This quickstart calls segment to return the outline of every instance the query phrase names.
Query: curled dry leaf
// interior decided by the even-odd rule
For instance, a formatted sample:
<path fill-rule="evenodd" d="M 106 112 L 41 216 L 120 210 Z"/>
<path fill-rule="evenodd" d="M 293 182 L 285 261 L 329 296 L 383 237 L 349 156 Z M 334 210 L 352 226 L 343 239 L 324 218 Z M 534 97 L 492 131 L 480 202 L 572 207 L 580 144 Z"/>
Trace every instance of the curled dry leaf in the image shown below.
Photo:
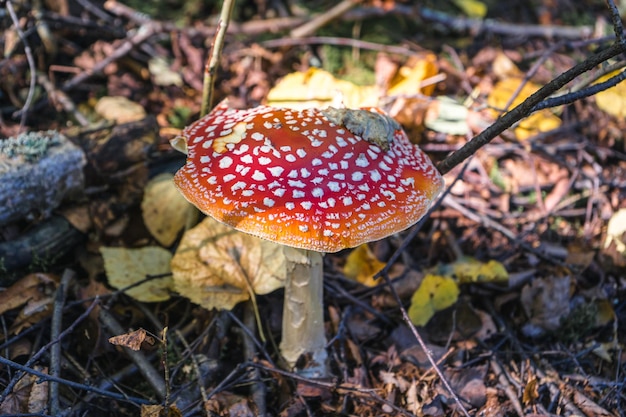
<path fill-rule="evenodd" d="M 155 339 L 147 334 L 145 329 L 140 328 L 140 329 L 133 331 L 120 335 L 111 337 L 108 339 L 111 344 L 116 345 L 127 347 L 135 351 L 140 350 L 143 342 L 145 342 L 151 345 L 155 345 Z"/>
<path fill-rule="evenodd" d="M 175 288 L 177 292 L 194 302 L 208 309 L 231 309 L 238 303 L 249 299 L 252 293 L 265 294 L 283 286 L 286 274 L 285 248 L 281 245 L 237 231 L 207 216 L 199 225 L 185 233 L 171 264 Z"/>
<path fill-rule="evenodd" d="M 189 217 L 195 210 L 180 193 L 173 184 L 173 174 L 169 173 L 164 173 L 153 178 L 147 185 L 144 194 L 141 206 L 144 223 L 149 231 L 156 240 L 164 246 L 171 246 L 174 242 L 185 225 Z"/>
<path fill-rule="evenodd" d="M 170 252 L 160 247 L 147 247 L 136 249 L 101 247 L 100 251 L 103 257 L 105 269 L 110 285 L 118 289 L 124 288 L 146 279 L 149 276 L 163 275 L 170 273 L 170 262 L 172 257 Z M 172 287 L 172 279 L 170 275 L 160 278 L 152 279 L 125 291 L 130 296 L 142 302 L 157 302 L 169 299 L 169 293 Z"/>

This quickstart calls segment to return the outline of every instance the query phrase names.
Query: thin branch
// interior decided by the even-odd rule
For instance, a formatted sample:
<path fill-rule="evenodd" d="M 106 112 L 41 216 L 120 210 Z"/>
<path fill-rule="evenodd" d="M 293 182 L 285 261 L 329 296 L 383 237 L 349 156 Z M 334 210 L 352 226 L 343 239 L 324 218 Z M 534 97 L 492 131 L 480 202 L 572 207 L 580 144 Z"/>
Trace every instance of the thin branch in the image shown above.
<path fill-rule="evenodd" d="M 25 126 L 27 115 L 34 96 L 36 83 L 36 67 L 33 55 L 27 39 L 23 31 L 21 30 L 18 18 L 13 7 L 12 1 L 8 0 L 6 3 L 6 8 L 15 27 L 15 29 L 24 46 L 24 50 L 30 70 L 30 83 L 27 98 L 20 112 L 21 113 L 20 128 L 21 129 Z"/>
<path fill-rule="evenodd" d="M 0 356 L 0 363 L 7 366 L 38 377 L 42 381 L 51 381 L 74 388 L 79 390 L 83 390 L 97 394 L 101 396 L 123 401 L 125 401 L 141 405 L 142 404 L 151 405 L 153 402 L 143 399 L 115 393 L 107 391 L 94 387 L 69 380 L 52 376 L 42 372 L 37 371 L 24 365 L 22 365 Z M 1 400 L 5 398 L 0 398 Z"/>
<path fill-rule="evenodd" d="M 360 0 L 344 0 L 324 13 L 316 17 L 297 28 L 293 29 L 290 33 L 290 37 L 295 38 L 300 38 L 311 35 L 320 28 L 326 25 L 330 22 L 342 16 L 352 8 L 362 1 Z"/>
<path fill-rule="evenodd" d="M 69 327 L 59 334 L 57 339 L 52 340 L 44 346 L 23 365 L 27 369 L 31 369 L 30 367 L 49 349 L 54 345 L 59 343 L 62 339 L 73 331 L 77 325 L 83 321 L 99 303 L 99 298 L 96 297 L 92 303 Z M 13 378 L 0 395 L 0 403 L 11 392 L 17 383 L 25 373 L 18 373 Z M 28 374 L 33 372 L 24 371 Z"/>
<path fill-rule="evenodd" d="M 615 43 L 608 48 L 594 55 L 573 67 L 550 82 L 534 93 L 521 103 L 509 112 L 503 115 L 494 123 L 478 135 L 473 138 L 461 148 L 449 156 L 438 164 L 439 171 L 443 174 L 447 173 L 454 167 L 459 164 L 516 122 L 531 114 L 536 106 L 554 92 L 558 90 L 579 75 L 595 67 L 596 65 L 624 52 L 624 46 L 619 43 Z"/>
<path fill-rule="evenodd" d="M 613 0 L 607 0 L 607 4 L 609 8 L 612 22 L 617 41 L 626 47 L 626 37 L 624 33 L 624 29 L 622 24 L 620 12 Z"/>
<path fill-rule="evenodd" d="M 600 92 L 615 86 L 626 79 L 626 69 L 620 73 L 603 82 L 594 85 L 572 93 L 564 94 L 560 96 L 549 98 L 543 101 L 533 108 L 532 112 L 548 108 L 569 104 L 582 99 L 595 95 Z"/>
<path fill-rule="evenodd" d="M 351 47 L 389 53 L 412 56 L 417 54 L 417 52 L 405 47 L 376 43 L 350 38 L 319 36 L 311 36 L 313 37 L 293 38 L 282 38 L 265 41 L 259 44 L 265 48 L 274 48 L 286 46 L 307 45 L 316 44 L 342 46 Z"/>
<path fill-rule="evenodd" d="M 225 35 L 231 18 L 235 0 L 224 0 L 222 7 L 221 14 L 208 62 L 205 67 L 203 85 L 203 93 L 200 117 L 204 117 L 212 106 L 215 78 L 222 51 L 224 44 Z"/>
<path fill-rule="evenodd" d="M 63 274 L 56 294 L 51 325 L 51 340 L 58 340 L 61 332 L 63 313 L 63 308 L 65 304 L 67 289 L 71 281 L 75 276 L 74 270 L 66 269 Z M 56 343 L 51 347 L 50 358 L 50 374 L 55 377 L 59 377 L 61 369 L 61 343 Z M 50 411 L 52 415 L 56 415 L 60 414 L 59 386 L 57 382 L 52 381 L 50 384 Z"/>

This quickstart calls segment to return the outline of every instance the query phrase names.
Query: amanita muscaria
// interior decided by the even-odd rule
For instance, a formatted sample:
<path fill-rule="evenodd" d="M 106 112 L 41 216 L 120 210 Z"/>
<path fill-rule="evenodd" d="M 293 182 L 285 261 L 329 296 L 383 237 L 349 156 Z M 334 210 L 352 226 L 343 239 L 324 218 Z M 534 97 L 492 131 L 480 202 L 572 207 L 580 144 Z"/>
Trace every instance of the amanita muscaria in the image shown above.
<path fill-rule="evenodd" d="M 399 125 L 379 110 L 311 109 L 299 111 L 262 106 L 246 110 L 235 110 L 222 103 L 209 114 L 185 129 L 182 135 L 171 142 L 174 147 L 187 154 L 186 164 L 177 172 L 174 181 L 184 196 L 204 213 L 241 231 L 304 251 L 309 258 L 309 270 L 286 281 L 281 353 L 293 367 L 300 354 L 308 353 L 319 371 L 325 369 L 326 354 L 322 303 L 323 284 L 322 255 L 383 238 L 407 228 L 422 218 L 443 188 L 443 178 L 423 151 L 411 143 Z"/>

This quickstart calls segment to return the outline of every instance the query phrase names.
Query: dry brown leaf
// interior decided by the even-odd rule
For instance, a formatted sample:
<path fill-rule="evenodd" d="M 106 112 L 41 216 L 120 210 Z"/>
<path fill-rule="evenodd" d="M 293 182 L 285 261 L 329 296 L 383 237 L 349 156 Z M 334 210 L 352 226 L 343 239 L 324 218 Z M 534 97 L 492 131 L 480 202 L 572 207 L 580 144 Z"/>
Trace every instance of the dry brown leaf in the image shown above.
<path fill-rule="evenodd" d="M 36 301 L 54 294 L 59 282 L 59 277 L 51 274 L 37 273 L 27 275 L 5 290 L 0 292 L 0 314 L 23 305 L 30 301 Z"/>
<path fill-rule="evenodd" d="M 103 257 L 105 269 L 110 285 L 118 289 L 124 288 L 146 279 L 148 276 L 169 274 L 170 270 L 171 252 L 159 247 L 147 247 L 136 249 L 101 247 L 100 251 Z M 125 291 L 130 296 L 142 302 L 157 302 L 169 299 L 169 292 L 173 285 L 171 276 L 153 279 Z"/>
<path fill-rule="evenodd" d="M 173 181 L 173 174 L 169 173 L 164 173 L 155 177 L 147 184 L 141 205 L 144 223 L 151 234 L 162 245 L 168 247 L 172 245 L 185 225 L 189 216 L 195 209 L 187 201 L 175 187 Z"/>
<path fill-rule="evenodd" d="M 146 330 L 140 328 L 140 329 L 133 331 L 120 335 L 111 337 L 108 339 L 111 344 L 130 348 L 132 350 L 136 351 L 140 350 L 143 342 L 145 342 L 151 345 L 155 345 L 155 339 L 147 334 Z"/>
<path fill-rule="evenodd" d="M 286 263 L 283 246 L 238 231 L 207 216 L 199 225 L 185 233 L 171 263 L 175 290 L 192 301 L 208 309 L 231 309 L 238 303 L 249 299 L 252 292 L 259 294 L 265 294 L 283 286 L 286 275 Z"/>
<path fill-rule="evenodd" d="M 27 407 L 28 413 L 39 413 L 47 408 L 48 398 L 48 382 L 37 379 L 32 385 L 30 393 L 28 400 Z M 46 367 L 41 368 L 35 367 L 36 370 L 45 374 L 48 372 L 48 368 Z"/>
<path fill-rule="evenodd" d="M 529 316 L 529 321 L 523 328 L 523 332 L 530 337 L 537 337 L 543 335 L 547 331 L 555 331 L 560 327 L 562 319 L 568 316 L 570 312 L 570 286 L 571 280 L 570 276 L 550 276 L 550 277 L 536 279 L 522 289 L 520 300 L 528 318 Z"/>

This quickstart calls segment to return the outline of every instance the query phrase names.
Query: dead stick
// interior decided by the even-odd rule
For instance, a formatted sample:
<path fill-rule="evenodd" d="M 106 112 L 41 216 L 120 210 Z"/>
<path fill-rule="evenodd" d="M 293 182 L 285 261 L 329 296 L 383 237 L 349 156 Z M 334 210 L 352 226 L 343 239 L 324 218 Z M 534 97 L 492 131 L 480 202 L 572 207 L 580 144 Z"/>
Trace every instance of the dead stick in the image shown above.
<path fill-rule="evenodd" d="M 127 54 L 136 46 L 144 42 L 156 33 L 160 33 L 161 27 L 159 23 L 153 22 L 140 26 L 134 34 L 130 36 L 110 55 L 98 63 L 90 70 L 82 72 L 71 79 L 62 86 L 62 91 L 68 91 L 85 81 L 94 75 L 101 73 L 107 65 L 121 58 Z"/>
<path fill-rule="evenodd" d="M 75 272 L 67 268 L 63 274 L 56 294 L 52 319 L 51 324 L 51 340 L 58 340 L 61 332 L 63 312 L 67 290 L 71 280 L 75 277 Z M 50 374 L 55 377 L 60 377 L 61 365 L 61 343 L 56 343 L 51 347 L 50 356 Z M 60 415 L 59 388 L 58 382 L 51 381 L 49 390 L 50 394 L 50 411 L 52 415 Z"/>
<path fill-rule="evenodd" d="M 203 85 L 203 96 L 200 116 L 202 117 L 207 114 L 212 105 L 215 77 L 223 48 L 225 36 L 231 17 L 234 6 L 235 0 L 224 0 L 222 7 L 221 14 L 208 62 L 205 67 Z"/>
<path fill-rule="evenodd" d="M 300 38 L 311 35 L 320 28 L 326 25 L 331 21 L 336 19 L 344 14 L 359 3 L 360 3 L 360 0 L 344 0 L 326 12 L 316 17 L 299 27 L 294 29 L 290 33 L 290 37 L 295 38 Z"/>
<path fill-rule="evenodd" d="M 579 75 L 593 68 L 597 65 L 624 52 L 625 46 L 619 43 L 615 43 L 608 48 L 592 56 L 583 62 L 573 67 L 553 80 L 537 91 L 509 112 L 497 119 L 495 123 L 473 138 L 461 148 L 450 155 L 438 164 L 439 171 L 444 174 L 466 159 L 497 136 L 516 122 L 531 114 L 536 106 L 553 93 L 557 91 L 569 82 Z"/>
<path fill-rule="evenodd" d="M 25 126 L 27 114 L 33 99 L 35 91 L 36 77 L 36 67 L 34 58 L 30 47 L 26 37 L 20 26 L 19 21 L 14 9 L 11 1 L 6 1 L 6 8 L 15 26 L 15 29 L 24 46 L 24 49 L 30 71 L 30 82 L 28 94 L 26 100 L 20 113 L 21 113 L 20 130 Z"/>

